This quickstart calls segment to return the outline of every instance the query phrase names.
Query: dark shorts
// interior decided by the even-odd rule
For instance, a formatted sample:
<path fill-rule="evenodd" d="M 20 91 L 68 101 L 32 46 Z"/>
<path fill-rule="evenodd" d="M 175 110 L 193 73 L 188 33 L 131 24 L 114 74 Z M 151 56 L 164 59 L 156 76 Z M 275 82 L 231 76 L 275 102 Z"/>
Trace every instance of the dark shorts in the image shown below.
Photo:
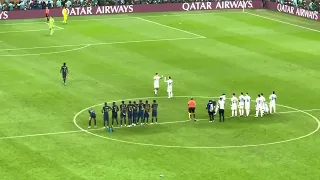
<path fill-rule="evenodd" d="M 118 114 L 116 113 L 112 113 L 112 118 L 118 118 Z"/>
<path fill-rule="evenodd" d="M 104 117 L 104 121 L 109 121 L 109 115 L 106 115 L 105 113 Z"/>
<path fill-rule="evenodd" d="M 128 113 L 128 118 L 131 119 L 133 118 L 133 113 Z"/>
<path fill-rule="evenodd" d="M 150 117 L 149 116 L 149 113 L 145 113 L 144 116 L 146 118 Z"/>
<path fill-rule="evenodd" d="M 62 73 L 62 77 L 65 78 L 67 77 L 67 74 L 66 73 Z"/>
<path fill-rule="evenodd" d="M 195 108 L 191 108 L 191 106 L 188 110 L 189 113 L 195 113 Z"/>
<path fill-rule="evenodd" d="M 137 118 L 138 117 L 138 113 L 136 112 L 133 113 L 133 118 Z"/>
<path fill-rule="evenodd" d="M 97 117 L 95 116 L 97 115 L 93 114 L 89 116 L 91 117 L 89 118 L 95 119 Z"/>
<path fill-rule="evenodd" d="M 139 118 L 143 118 L 143 112 L 139 112 L 138 115 Z"/>
<path fill-rule="evenodd" d="M 152 117 L 157 117 L 157 111 L 152 111 Z"/>
<path fill-rule="evenodd" d="M 122 118 L 126 118 L 126 114 L 124 113 L 120 113 L 120 117 Z"/>
<path fill-rule="evenodd" d="M 48 18 L 49 16 L 49 14 L 47 14 L 44 16 Z"/>

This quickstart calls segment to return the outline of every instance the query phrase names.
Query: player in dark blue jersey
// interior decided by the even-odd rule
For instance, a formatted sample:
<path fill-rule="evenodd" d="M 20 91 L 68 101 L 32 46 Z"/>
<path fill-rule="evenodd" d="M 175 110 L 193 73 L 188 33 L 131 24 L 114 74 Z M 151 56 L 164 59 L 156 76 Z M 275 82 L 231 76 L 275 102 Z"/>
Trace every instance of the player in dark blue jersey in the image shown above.
<path fill-rule="evenodd" d="M 133 100 L 133 125 L 135 126 L 137 124 L 138 110 L 138 105 L 135 100 L 134 102 Z"/>
<path fill-rule="evenodd" d="M 66 85 L 66 80 L 68 73 L 69 75 L 68 66 L 67 68 L 66 63 L 62 63 L 64 64 L 61 66 L 60 72 L 62 75 L 63 80 L 63 84 Z"/>
<path fill-rule="evenodd" d="M 156 101 L 157 100 L 153 100 L 153 104 L 151 105 L 152 113 L 152 125 L 154 122 L 154 118 L 155 120 L 156 125 L 158 122 L 158 118 L 157 113 L 158 105 Z"/>
<path fill-rule="evenodd" d="M 148 124 L 149 117 L 150 113 L 151 106 L 150 105 L 148 102 L 148 100 L 146 100 L 144 106 L 144 110 L 145 108 L 143 122 L 144 123 Z"/>
<path fill-rule="evenodd" d="M 89 109 L 88 111 L 89 115 L 89 127 L 87 128 L 91 128 L 91 121 L 94 120 L 94 125 L 96 128 L 96 114 L 94 110 L 93 109 Z"/>
<path fill-rule="evenodd" d="M 142 101 L 143 100 L 139 100 L 138 109 L 138 114 L 137 123 L 138 125 L 140 118 L 141 120 L 141 124 L 142 126 L 144 115 L 143 117 L 144 113 L 144 105 Z"/>
<path fill-rule="evenodd" d="M 126 126 L 126 118 L 127 110 L 127 106 L 124 102 L 123 100 L 122 103 L 120 106 L 120 122 L 121 128 L 123 124 L 121 123 L 124 122 L 124 126 Z"/>
<path fill-rule="evenodd" d="M 117 103 L 113 102 L 112 109 L 112 127 L 114 124 L 114 119 L 116 122 L 118 127 L 119 124 L 118 121 L 118 115 L 119 107 L 115 104 Z"/>
<path fill-rule="evenodd" d="M 127 106 L 127 110 L 128 114 L 127 112 L 128 116 L 128 127 L 131 127 L 133 123 L 133 110 L 134 106 L 130 100 Z"/>
<path fill-rule="evenodd" d="M 101 112 L 103 113 L 104 117 L 104 127 L 102 128 L 106 128 L 106 121 L 107 123 L 107 128 L 109 128 L 109 111 L 113 110 L 112 109 L 111 107 L 107 105 L 107 104 L 106 102 L 102 108 Z"/>

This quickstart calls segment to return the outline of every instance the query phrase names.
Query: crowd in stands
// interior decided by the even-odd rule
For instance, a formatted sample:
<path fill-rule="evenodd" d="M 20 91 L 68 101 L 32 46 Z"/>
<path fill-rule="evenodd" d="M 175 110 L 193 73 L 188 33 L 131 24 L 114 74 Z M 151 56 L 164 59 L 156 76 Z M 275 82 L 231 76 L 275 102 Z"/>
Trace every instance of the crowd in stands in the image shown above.
<path fill-rule="evenodd" d="M 222 1 L 220 0 L 0 0 L 0 11 L 7 11 L 20 10 L 41 9 L 45 9 L 47 6 L 49 9 L 54 8 L 61 8 L 62 6 L 71 7 L 97 6 L 112 5 L 135 4 L 146 4 L 169 3 L 177 3 L 207 1 Z M 320 11 L 320 0 L 269 0 L 275 2 L 283 4 L 297 7 L 302 8 L 313 11 Z"/>
<path fill-rule="evenodd" d="M 312 11 L 319 11 L 320 13 L 320 0 L 277 0 L 277 2 L 282 4 L 296 7 L 306 9 Z"/>

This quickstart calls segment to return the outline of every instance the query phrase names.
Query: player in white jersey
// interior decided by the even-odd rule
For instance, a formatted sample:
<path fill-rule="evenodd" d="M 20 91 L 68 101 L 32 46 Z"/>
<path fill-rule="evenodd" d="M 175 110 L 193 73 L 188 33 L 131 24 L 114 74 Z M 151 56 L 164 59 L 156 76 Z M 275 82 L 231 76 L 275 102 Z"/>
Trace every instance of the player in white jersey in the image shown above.
<path fill-rule="evenodd" d="M 258 97 L 256 99 L 256 116 L 254 117 L 258 117 L 260 113 L 261 117 L 263 117 L 262 104 L 264 103 L 262 101 L 264 100 L 262 99 L 260 94 L 258 94 Z"/>
<path fill-rule="evenodd" d="M 246 116 L 248 117 L 250 113 L 250 108 L 251 98 L 248 94 L 247 92 L 244 98 L 245 98 L 245 104 Z"/>
<path fill-rule="evenodd" d="M 244 111 L 245 99 L 242 91 L 239 97 L 239 115 L 242 116 L 244 115 Z"/>
<path fill-rule="evenodd" d="M 157 72 L 154 77 L 154 92 L 156 96 L 158 93 L 159 88 L 160 84 L 160 79 L 163 79 L 161 78 L 164 76 L 160 77 Z"/>
<path fill-rule="evenodd" d="M 218 98 L 220 99 L 221 97 L 224 102 L 226 99 L 226 95 L 224 94 L 223 94 Z"/>
<path fill-rule="evenodd" d="M 263 94 L 264 93 L 261 93 L 261 97 L 263 101 L 262 104 L 262 108 L 263 114 L 268 114 L 269 112 L 268 103 L 267 105 L 266 100 Z"/>
<path fill-rule="evenodd" d="M 275 93 L 275 92 L 274 90 L 270 96 L 269 95 L 270 105 L 270 114 L 272 114 L 272 110 L 275 114 L 276 112 L 276 101 L 277 97 Z"/>
<path fill-rule="evenodd" d="M 231 106 L 232 116 L 230 117 L 234 117 L 237 116 L 237 108 L 238 100 L 236 96 L 235 97 L 235 93 L 233 93 L 231 100 Z"/>
<path fill-rule="evenodd" d="M 172 98 L 173 96 L 172 88 L 173 84 L 173 79 L 172 81 L 171 77 L 168 77 L 168 81 L 165 76 L 164 80 L 167 84 L 167 86 L 168 98 Z"/>

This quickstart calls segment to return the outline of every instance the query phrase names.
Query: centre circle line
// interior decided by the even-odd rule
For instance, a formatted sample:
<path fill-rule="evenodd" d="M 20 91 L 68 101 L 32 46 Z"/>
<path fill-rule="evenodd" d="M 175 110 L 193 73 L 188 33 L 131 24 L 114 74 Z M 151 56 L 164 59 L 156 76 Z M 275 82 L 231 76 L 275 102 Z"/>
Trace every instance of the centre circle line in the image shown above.
<path fill-rule="evenodd" d="M 194 149 L 221 149 L 240 148 L 255 147 L 273 145 L 285 143 L 302 139 L 312 135 L 317 132 L 320 128 L 320 120 L 311 114 L 305 111 L 300 110 L 289 106 L 278 104 L 276 105 L 286 108 L 305 114 L 314 119 L 317 123 L 317 128 L 311 132 L 302 136 L 285 140 L 267 143 L 253 144 L 238 145 L 216 146 L 182 146 L 170 145 L 166 145 L 147 143 L 141 143 L 122 140 L 117 139 L 99 135 L 100 134 L 96 134 L 84 129 L 77 124 L 77 117 L 82 113 L 90 108 L 91 108 L 103 105 L 105 103 L 101 103 L 86 108 L 76 113 L 73 119 L 73 122 L 78 129 L 91 135 L 101 138 L 123 143 L 135 145 L 146 146 L 160 147 L 167 148 L 173 148 Z M 133 98 L 118 100 L 108 102 L 108 103 L 113 102 L 125 101 L 139 99 L 151 99 L 151 98 L 155 99 L 168 98 L 165 96 L 160 96 L 156 97 L 147 97 Z M 212 98 L 214 99 L 219 97 L 201 96 L 175 96 L 175 98 L 185 98 L 189 97 L 200 98 Z"/>

